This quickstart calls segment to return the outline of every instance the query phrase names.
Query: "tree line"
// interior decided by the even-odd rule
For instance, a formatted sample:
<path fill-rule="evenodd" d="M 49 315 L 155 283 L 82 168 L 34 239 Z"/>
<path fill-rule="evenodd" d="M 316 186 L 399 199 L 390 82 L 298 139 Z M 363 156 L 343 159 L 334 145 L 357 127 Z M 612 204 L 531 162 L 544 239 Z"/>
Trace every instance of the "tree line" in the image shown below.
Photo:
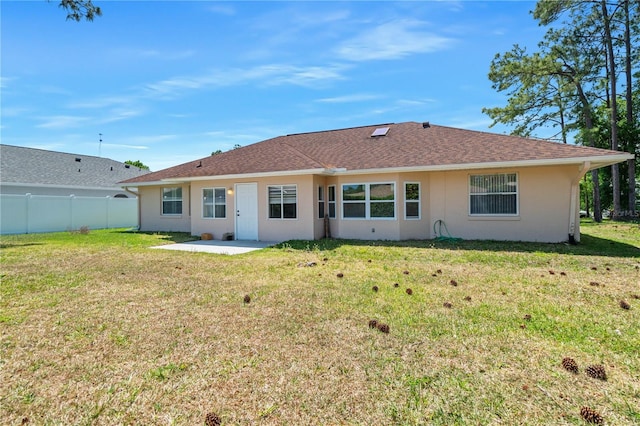
<path fill-rule="evenodd" d="M 513 134 L 527 137 L 542 129 L 555 129 L 555 133 L 547 138 L 563 143 L 572 137 L 574 142 L 581 145 L 630 152 L 636 159 L 590 172 L 581 183 L 581 204 L 597 221 L 601 221 L 603 209 L 611 210 L 615 219 L 625 212 L 633 217 L 636 211 L 636 193 L 639 184 L 635 166 L 638 155 L 640 128 L 638 117 L 640 99 L 638 38 L 640 33 L 640 2 L 633 0 L 539 0 L 532 12 L 533 18 L 547 30 L 534 53 L 516 43 L 510 51 L 497 54 L 490 65 L 489 77 L 495 90 L 506 93 L 508 97 L 507 106 L 482 109 L 493 119 L 492 126 L 500 122 L 513 127 Z"/>

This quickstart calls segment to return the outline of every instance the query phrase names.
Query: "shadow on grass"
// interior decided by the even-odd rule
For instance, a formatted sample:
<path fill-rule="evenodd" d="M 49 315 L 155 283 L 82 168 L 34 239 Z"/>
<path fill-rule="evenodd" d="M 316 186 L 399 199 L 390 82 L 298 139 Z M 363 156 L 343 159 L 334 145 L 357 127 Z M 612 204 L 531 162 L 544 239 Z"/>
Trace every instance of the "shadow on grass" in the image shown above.
<path fill-rule="evenodd" d="M 38 246 L 43 245 L 43 243 L 27 242 L 29 243 L 13 242 L 4 242 L 0 243 L 0 249 L 15 248 L 19 248 L 31 246 Z"/>
<path fill-rule="evenodd" d="M 128 234 L 147 235 L 155 237 L 160 241 L 164 241 L 176 243 L 180 243 L 198 240 L 200 239 L 186 232 L 158 232 L 140 231 L 128 229 L 126 230 L 118 231 L 119 233 Z"/>
<path fill-rule="evenodd" d="M 308 250 L 312 248 L 320 250 L 334 250 L 342 246 L 379 247 L 394 247 L 423 248 L 447 250 L 465 250 L 532 253 L 536 252 L 580 255 L 587 256 L 602 256 L 640 258 L 640 247 L 617 241 L 582 234 L 580 243 L 576 245 L 565 243 L 539 243 L 477 240 L 452 240 L 448 241 L 434 240 L 382 241 L 373 241 L 334 239 L 312 240 L 294 240 L 283 242 L 273 247 L 278 248 L 284 248 L 296 250 Z"/>

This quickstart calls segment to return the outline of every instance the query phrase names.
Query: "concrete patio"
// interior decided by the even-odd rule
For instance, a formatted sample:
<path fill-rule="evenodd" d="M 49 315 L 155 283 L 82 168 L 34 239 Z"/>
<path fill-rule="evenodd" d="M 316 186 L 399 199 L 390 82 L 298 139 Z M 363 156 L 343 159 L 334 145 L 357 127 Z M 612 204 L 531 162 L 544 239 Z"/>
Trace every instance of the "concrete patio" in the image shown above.
<path fill-rule="evenodd" d="M 262 249 L 268 247 L 278 244 L 278 242 L 254 241 L 242 241 L 202 240 L 172 244 L 150 247 L 156 249 L 173 250 L 195 252 L 202 252 L 216 254 L 236 255 Z"/>

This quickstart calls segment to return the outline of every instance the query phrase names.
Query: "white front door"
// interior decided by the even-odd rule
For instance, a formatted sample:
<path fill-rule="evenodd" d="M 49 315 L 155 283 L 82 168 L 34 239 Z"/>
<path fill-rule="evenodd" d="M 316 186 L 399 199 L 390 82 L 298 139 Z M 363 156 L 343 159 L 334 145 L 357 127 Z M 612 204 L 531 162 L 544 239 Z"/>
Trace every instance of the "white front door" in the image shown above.
<path fill-rule="evenodd" d="M 235 213 L 236 217 L 236 240 L 258 240 L 258 221 L 257 188 L 257 183 L 243 183 L 241 184 L 236 184 L 236 209 Z"/>

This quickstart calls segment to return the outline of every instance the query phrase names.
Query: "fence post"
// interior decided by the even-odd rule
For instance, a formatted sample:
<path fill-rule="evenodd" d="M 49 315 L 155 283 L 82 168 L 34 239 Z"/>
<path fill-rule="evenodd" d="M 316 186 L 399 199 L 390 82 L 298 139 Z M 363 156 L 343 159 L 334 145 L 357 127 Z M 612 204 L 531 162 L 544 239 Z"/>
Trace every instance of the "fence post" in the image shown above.
<path fill-rule="evenodd" d="M 110 196 L 106 196 L 107 201 L 106 204 L 107 204 L 106 209 L 106 229 L 110 229 L 110 214 L 111 198 Z"/>
<path fill-rule="evenodd" d="M 75 227 L 74 206 L 75 195 L 71 193 L 70 198 L 70 212 L 69 210 L 70 216 L 70 231 L 72 231 L 76 229 Z"/>
<path fill-rule="evenodd" d="M 32 193 L 27 193 L 25 194 L 26 208 L 26 233 L 29 234 L 30 232 L 30 206 Z"/>

